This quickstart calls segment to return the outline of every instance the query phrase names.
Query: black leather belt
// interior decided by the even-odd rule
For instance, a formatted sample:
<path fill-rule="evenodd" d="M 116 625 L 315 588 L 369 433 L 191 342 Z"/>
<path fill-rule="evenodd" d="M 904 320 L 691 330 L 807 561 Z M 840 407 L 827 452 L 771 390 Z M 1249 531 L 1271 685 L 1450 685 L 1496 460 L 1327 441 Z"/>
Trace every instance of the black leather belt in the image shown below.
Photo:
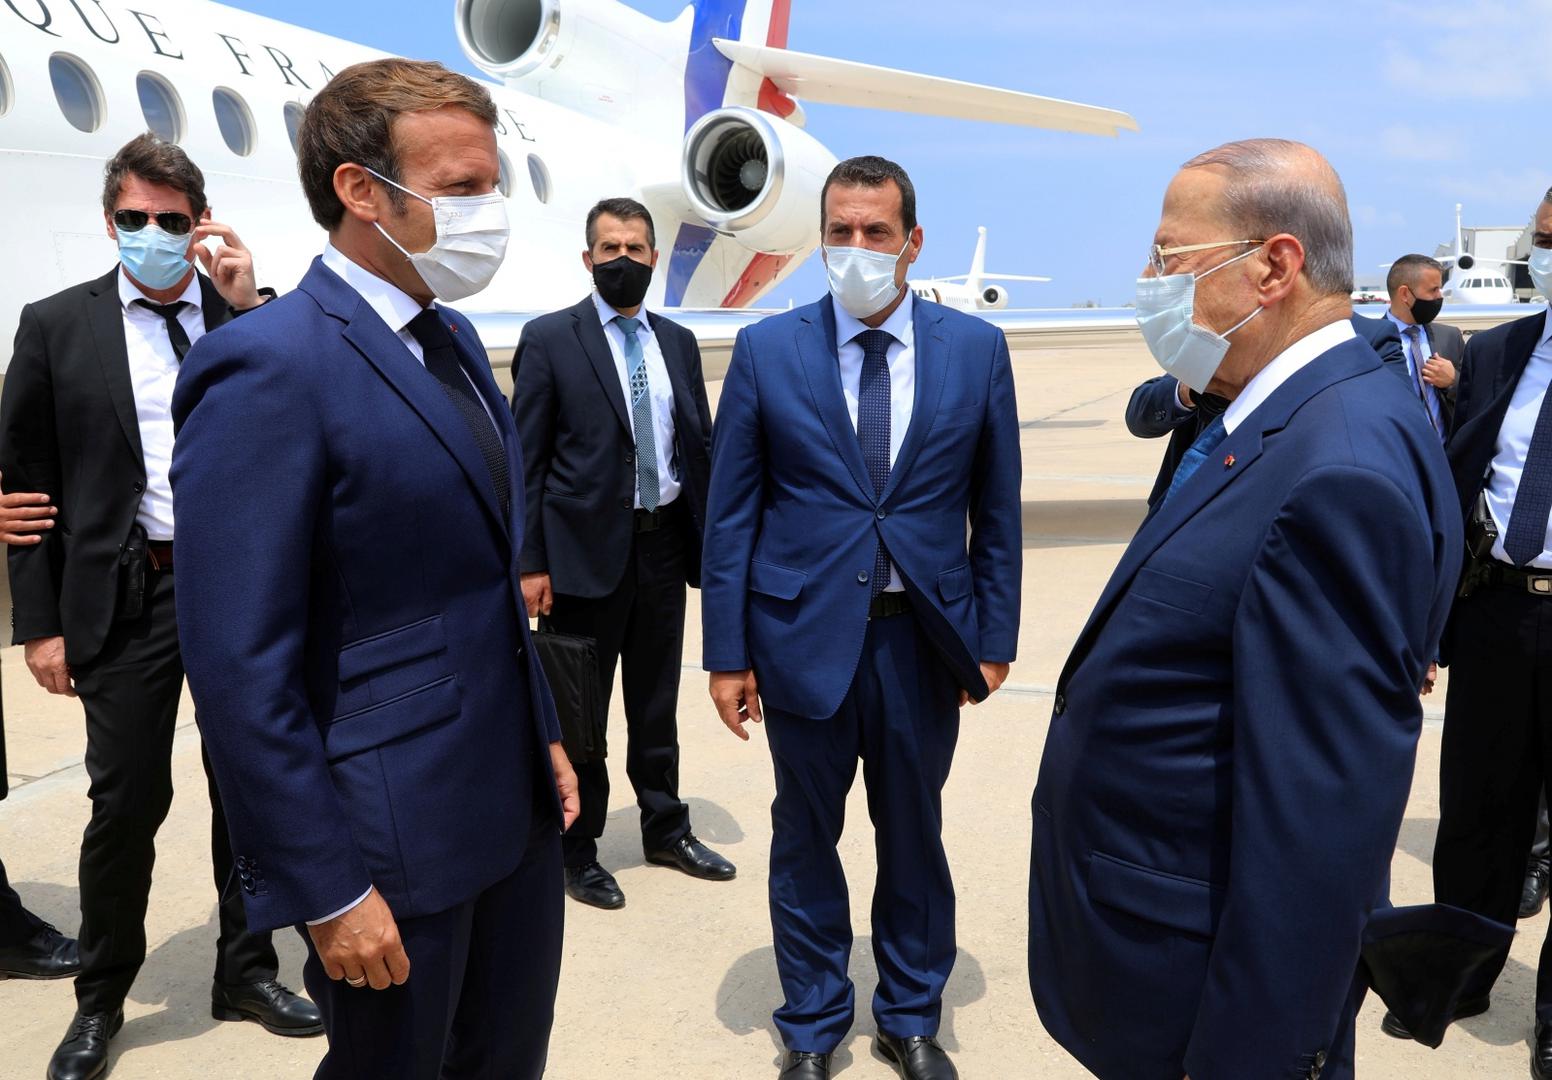
<path fill-rule="evenodd" d="M 893 617 L 907 613 L 912 609 L 910 603 L 905 593 L 901 592 L 883 592 L 871 601 L 869 611 L 869 619 Z"/>
<path fill-rule="evenodd" d="M 146 555 L 148 564 L 152 570 L 169 571 L 173 570 L 173 554 L 174 548 L 172 542 L 149 541 L 146 546 Z"/>
<path fill-rule="evenodd" d="M 634 511 L 634 532 L 638 534 L 653 532 L 671 525 L 678 521 L 681 511 L 680 505 L 677 501 L 651 510 L 638 509 Z"/>
<path fill-rule="evenodd" d="M 1480 583 L 1495 587 L 1512 589 L 1517 591 L 1522 589 L 1533 595 L 1552 599 L 1552 571 L 1544 570 L 1524 570 L 1494 560 L 1485 564 Z"/>

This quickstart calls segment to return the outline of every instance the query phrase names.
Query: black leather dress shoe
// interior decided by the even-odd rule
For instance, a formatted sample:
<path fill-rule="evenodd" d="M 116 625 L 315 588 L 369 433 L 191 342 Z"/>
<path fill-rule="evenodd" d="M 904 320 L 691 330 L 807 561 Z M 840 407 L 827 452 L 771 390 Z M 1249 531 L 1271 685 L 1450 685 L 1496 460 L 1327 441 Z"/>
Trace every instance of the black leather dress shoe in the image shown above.
<path fill-rule="evenodd" d="M 124 1017 L 122 1007 L 111 1013 L 76 1014 L 69 1031 L 52 1056 L 47 1069 L 47 1080 L 91 1080 L 102 1075 L 106 1069 L 109 1040 L 123 1027 Z"/>
<path fill-rule="evenodd" d="M 957 1070 L 946 1053 L 933 1037 L 921 1036 L 898 1038 L 883 1032 L 878 1032 L 875 1037 L 875 1045 L 882 1056 L 893 1065 L 903 1080 L 958 1080 Z"/>
<path fill-rule="evenodd" d="M 1463 999 L 1458 1001 L 1451 1019 L 1452 1023 L 1456 1021 L 1485 1013 L 1490 1008 L 1490 998 L 1485 995 L 1477 998 Z M 1381 1029 L 1385 1034 L 1402 1039 L 1411 1039 L 1412 1035 L 1401 1021 L 1391 1012 L 1387 1010 L 1382 1020 Z"/>
<path fill-rule="evenodd" d="M 565 868 L 565 889 L 568 895 L 577 901 L 603 909 L 618 909 L 625 905 L 625 896 L 614 878 L 595 861 L 576 867 Z"/>
<path fill-rule="evenodd" d="M 1546 860 L 1534 858 L 1528 862 L 1518 914 L 1518 918 L 1524 919 L 1536 916 L 1548 898 L 1549 888 L 1552 884 L 1552 868 Z"/>
<path fill-rule="evenodd" d="M 212 1015 L 215 1020 L 226 1021 L 254 1020 L 273 1034 L 299 1037 L 323 1034 L 324 1027 L 319 1009 L 313 1002 L 293 992 L 273 978 L 248 984 L 228 985 L 217 982 L 212 984 Z"/>
<path fill-rule="evenodd" d="M 60 933 L 55 927 L 46 924 L 27 940 L 14 946 L 0 947 L 0 979 L 11 978 L 44 980 L 68 977 L 77 974 L 80 969 L 77 941 Z"/>
<path fill-rule="evenodd" d="M 668 848 L 644 853 L 648 863 L 673 867 L 693 877 L 706 880 L 719 881 L 732 880 L 736 875 L 736 869 L 733 864 L 704 845 L 691 833 L 686 833 L 683 837 Z"/>
<path fill-rule="evenodd" d="M 830 1072 L 831 1055 L 788 1050 L 785 1055 L 778 1080 L 828 1080 Z"/>
<path fill-rule="evenodd" d="M 1552 1080 L 1552 1023 L 1537 1020 L 1535 1027 L 1531 1059 L 1531 1074 L 1534 1080 Z"/>

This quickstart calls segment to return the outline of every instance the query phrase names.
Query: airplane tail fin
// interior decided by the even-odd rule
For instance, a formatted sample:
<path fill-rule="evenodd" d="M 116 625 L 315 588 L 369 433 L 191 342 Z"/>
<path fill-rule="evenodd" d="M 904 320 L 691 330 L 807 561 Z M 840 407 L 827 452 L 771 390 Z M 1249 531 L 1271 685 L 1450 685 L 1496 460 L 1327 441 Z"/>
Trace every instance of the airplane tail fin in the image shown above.
<path fill-rule="evenodd" d="M 768 112 L 802 125 L 801 115 L 796 103 L 770 80 L 737 64 L 720 50 L 717 43 L 727 41 L 780 51 L 786 48 L 790 24 L 791 0 L 694 0 L 694 15 L 685 80 L 685 131 L 705 114 L 721 107 L 742 105 Z"/>
<path fill-rule="evenodd" d="M 987 228 L 981 225 L 978 229 L 978 237 L 967 281 L 969 288 L 974 292 L 979 292 L 985 272 L 985 259 L 987 239 Z"/>

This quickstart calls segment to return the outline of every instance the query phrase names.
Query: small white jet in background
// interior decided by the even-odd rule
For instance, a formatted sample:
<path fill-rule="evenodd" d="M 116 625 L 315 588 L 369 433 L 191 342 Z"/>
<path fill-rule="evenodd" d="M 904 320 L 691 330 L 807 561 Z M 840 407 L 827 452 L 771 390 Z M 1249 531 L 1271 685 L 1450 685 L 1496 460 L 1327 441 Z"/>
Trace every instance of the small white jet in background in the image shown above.
<path fill-rule="evenodd" d="M 987 228 L 982 226 L 978 228 L 978 238 L 969 274 L 909 281 L 908 285 L 918 297 L 937 302 L 962 311 L 974 313 L 983 311 L 1007 309 L 1009 303 L 1009 291 L 999 286 L 984 284 L 989 281 L 1042 283 L 1051 281 L 1050 277 L 1021 275 L 989 274 L 984 271 L 987 236 Z"/>

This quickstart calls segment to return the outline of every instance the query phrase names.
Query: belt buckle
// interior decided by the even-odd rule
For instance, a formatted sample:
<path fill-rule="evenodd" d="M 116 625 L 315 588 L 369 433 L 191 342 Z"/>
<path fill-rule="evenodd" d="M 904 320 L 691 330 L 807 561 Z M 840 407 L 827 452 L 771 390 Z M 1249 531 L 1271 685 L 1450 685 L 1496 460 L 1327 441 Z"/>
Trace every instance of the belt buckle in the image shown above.
<path fill-rule="evenodd" d="M 1552 596 L 1552 575 L 1528 575 L 1526 579 L 1526 586 L 1529 593 L 1540 596 Z"/>

